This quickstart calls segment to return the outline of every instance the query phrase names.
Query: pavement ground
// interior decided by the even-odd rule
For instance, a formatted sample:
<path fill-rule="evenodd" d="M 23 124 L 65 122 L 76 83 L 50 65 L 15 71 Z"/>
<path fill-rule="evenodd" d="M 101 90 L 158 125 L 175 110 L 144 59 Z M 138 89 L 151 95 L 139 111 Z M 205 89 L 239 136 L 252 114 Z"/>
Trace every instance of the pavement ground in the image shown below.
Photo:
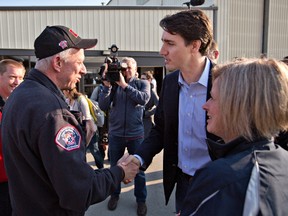
<path fill-rule="evenodd" d="M 163 184 L 163 177 L 162 173 L 163 163 L 163 152 L 161 152 L 155 156 L 152 163 L 146 171 L 146 175 L 147 197 L 146 201 L 147 207 L 147 216 L 175 216 L 175 195 L 173 191 L 169 201 L 168 205 L 166 207 L 165 202 Z M 134 195 L 134 186 L 133 182 L 126 185 L 122 183 L 120 197 L 117 208 L 113 211 L 107 210 L 107 206 L 110 196 L 102 202 L 97 204 L 91 205 L 87 211 L 86 210 L 85 216 L 132 216 L 137 215 L 137 206 L 136 199 Z M 90 153 L 87 153 L 87 161 L 95 170 L 96 168 L 93 157 Z M 109 161 L 105 157 L 104 167 L 109 169 Z"/>

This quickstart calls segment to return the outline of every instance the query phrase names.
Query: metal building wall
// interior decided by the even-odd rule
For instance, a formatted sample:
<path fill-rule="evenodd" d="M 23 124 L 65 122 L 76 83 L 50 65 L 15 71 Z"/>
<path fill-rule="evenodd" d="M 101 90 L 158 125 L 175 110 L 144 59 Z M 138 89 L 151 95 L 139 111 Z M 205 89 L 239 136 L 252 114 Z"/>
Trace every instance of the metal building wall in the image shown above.
<path fill-rule="evenodd" d="M 175 9 L 160 8 L 156 9 L 145 8 L 127 9 L 103 7 L 94 7 L 94 9 L 88 8 L 79 10 L 73 9 L 52 9 L 42 10 L 38 8 L 26 10 L 0 10 L 0 48 L 7 49 L 33 49 L 34 40 L 47 25 L 64 25 L 70 27 L 82 37 L 92 38 L 94 37 L 98 38 L 99 42 L 95 49 L 98 50 L 107 50 L 114 42 L 121 50 L 132 51 L 139 51 L 158 52 L 162 44 L 161 39 L 162 30 L 159 26 L 159 22 L 165 15 L 174 13 L 181 10 L 186 9 L 186 7 Z M 212 11 L 207 11 L 212 20 Z"/>
<path fill-rule="evenodd" d="M 142 5 L 149 6 L 183 6 L 185 2 L 186 3 L 189 1 L 187 0 L 147 0 L 124 0 L 126 1 L 120 0 L 110 0 L 108 3 L 109 6 L 124 6 L 122 5 L 129 6 L 138 6 Z M 205 0 L 204 4 L 201 6 L 206 7 L 208 7 L 212 5 L 213 5 L 215 0 Z"/>
<path fill-rule="evenodd" d="M 275 57 L 273 58 L 281 59 L 285 56 L 288 56 L 288 1 L 286 0 L 270 0 L 269 20 L 268 32 L 269 30 L 268 45 L 268 52 L 270 57 Z"/>
<path fill-rule="evenodd" d="M 217 39 L 220 51 L 220 56 L 219 61 L 224 62 L 232 59 L 235 57 L 259 57 L 261 53 L 262 49 L 262 38 L 263 16 L 263 0 L 240 0 L 242 1 L 236 0 L 231 1 L 223 0 L 216 0 L 218 6 Z"/>
<path fill-rule="evenodd" d="M 101 6 L 99 7 L 85 7 L 77 8 L 73 7 L 27 8 L 0 8 L 0 49 L 33 49 L 33 43 L 35 38 L 44 29 L 46 25 L 54 25 L 58 24 L 68 26 L 75 30 L 80 36 L 92 38 L 95 37 L 99 39 L 99 43 L 94 50 L 106 50 L 115 42 L 122 51 L 158 52 L 162 44 L 161 39 L 162 30 L 159 26 L 159 22 L 166 14 L 170 14 L 187 8 L 186 6 L 182 7 L 117 7 Z M 235 0 L 231 1 L 223 0 L 215 0 L 215 4 L 218 9 L 216 13 L 216 30 L 217 40 L 220 50 L 220 57 L 219 62 L 224 62 L 235 57 L 257 57 L 261 55 L 265 41 L 263 39 L 263 26 L 267 24 L 267 56 L 278 58 L 288 55 L 288 40 L 286 39 L 288 34 L 288 4 L 287 0 Z M 264 2 L 269 3 L 269 22 L 264 24 Z M 213 10 L 205 10 L 209 17 L 213 20 Z"/>

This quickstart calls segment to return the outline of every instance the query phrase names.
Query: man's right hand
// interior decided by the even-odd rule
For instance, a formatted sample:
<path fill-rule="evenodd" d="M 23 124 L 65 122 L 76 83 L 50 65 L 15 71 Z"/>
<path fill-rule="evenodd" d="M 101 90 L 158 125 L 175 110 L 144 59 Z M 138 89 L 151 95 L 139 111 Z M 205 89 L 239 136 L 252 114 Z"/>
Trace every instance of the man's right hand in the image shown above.
<path fill-rule="evenodd" d="M 133 155 L 129 155 L 128 153 L 124 154 L 122 158 L 117 162 L 120 163 L 125 166 L 129 164 L 129 163 L 133 163 L 136 164 L 140 169 L 141 164 L 139 160 L 134 156 Z"/>
<path fill-rule="evenodd" d="M 140 161 L 132 155 L 130 155 L 127 153 L 123 155 L 123 156 L 117 163 L 118 166 L 122 167 L 125 173 L 125 176 L 123 180 L 123 183 L 127 184 L 131 182 L 134 179 L 136 175 L 139 171 L 140 163 Z"/>

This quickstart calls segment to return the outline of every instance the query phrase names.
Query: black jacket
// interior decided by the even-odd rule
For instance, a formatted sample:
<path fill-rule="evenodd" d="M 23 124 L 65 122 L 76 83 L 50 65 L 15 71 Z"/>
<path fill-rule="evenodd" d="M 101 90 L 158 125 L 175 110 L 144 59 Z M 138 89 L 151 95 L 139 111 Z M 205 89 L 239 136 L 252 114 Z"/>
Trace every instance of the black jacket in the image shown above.
<path fill-rule="evenodd" d="M 226 144 L 220 144 L 210 141 L 209 146 L 217 160 L 211 162 L 204 167 L 196 171 L 195 175 L 185 198 L 181 212 L 181 216 L 195 215 L 196 216 L 205 216 L 209 215 L 218 216 L 226 216 L 259 215 L 265 215 L 269 216 L 273 215 L 282 216 L 287 215 L 288 209 L 288 170 L 287 166 L 288 162 L 288 152 L 266 139 L 258 139 L 253 142 L 249 142 L 242 138 L 239 138 Z M 250 212 L 252 207 L 257 207 L 259 204 L 259 208 L 255 214 L 243 214 L 244 208 Z M 257 161 L 259 166 L 259 176 L 255 178 L 255 172 L 252 176 L 252 169 L 255 168 L 255 161 Z M 252 191 L 259 193 L 259 197 L 254 194 L 250 196 Z M 259 188 L 252 183 L 259 182 Z M 248 190 L 248 184 L 251 184 L 251 190 Z M 256 179 L 257 181 L 251 181 Z"/>
<path fill-rule="evenodd" d="M 176 182 L 177 173 L 178 169 L 178 116 L 179 98 L 179 94 L 180 88 L 178 83 L 179 71 L 175 71 L 165 76 L 162 86 L 158 105 L 154 116 L 155 124 L 151 131 L 149 135 L 135 153 L 141 157 L 145 162 L 143 169 L 147 169 L 151 163 L 154 156 L 164 149 L 163 160 L 163 180 L 166 203 L 167 204 Z M 211 72 L 208 83 L 207 94 L 207 99 L 211 98 L 210 97 L 211 83 Z M 219 138 L 207 132 L 207 137 L 215 140 L 219 139 Z M 207 119 L 207 112 L 206 117 Z"/>

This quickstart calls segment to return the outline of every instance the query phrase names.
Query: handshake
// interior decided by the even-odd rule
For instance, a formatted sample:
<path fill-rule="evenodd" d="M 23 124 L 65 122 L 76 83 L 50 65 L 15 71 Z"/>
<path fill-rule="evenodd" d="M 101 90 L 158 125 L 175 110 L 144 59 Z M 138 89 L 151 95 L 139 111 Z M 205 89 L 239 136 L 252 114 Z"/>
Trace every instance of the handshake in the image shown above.
<path fill-rule="evenodd" d="M 124 184 L 128 184 L 129 183 L 134 179 L 136 175 L 139 171 L 140 166 L 140 162 L 137 158 L 132 155 L 130 155 L 127 153 L 125 153 L 119 160 L 117 163 L 117 166 L 120 166 L 123 170 L 125 174 L 125 176 L 123 180 L 122 180 Z"/>

